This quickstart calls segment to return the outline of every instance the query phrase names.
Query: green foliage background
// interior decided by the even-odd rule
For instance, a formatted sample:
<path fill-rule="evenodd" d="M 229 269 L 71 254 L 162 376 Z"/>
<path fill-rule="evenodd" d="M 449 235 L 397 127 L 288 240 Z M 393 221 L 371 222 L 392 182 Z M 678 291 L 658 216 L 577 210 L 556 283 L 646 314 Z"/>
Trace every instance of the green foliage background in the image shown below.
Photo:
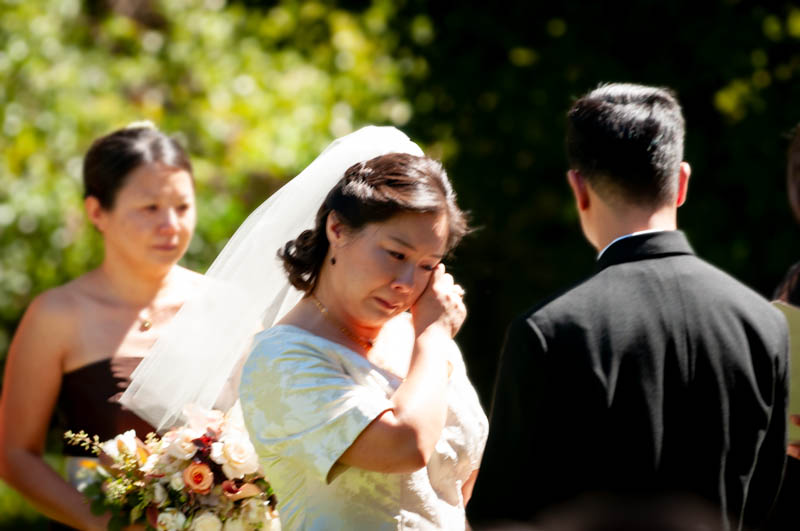
<path fill-rule="evenodd" d="M 564 177 L 563 116 L 573 99 L 603 81 L 630 81 L 674 87 L 684 107 L 688 129 L 686 158 L 694 168 L 688 201 L 679 218 L 699 254 L 768 296 L 786 268 L 798 258 L 798 230 L 791 217 L 785 195 L 785 152 L 788 134 L 800 118 L 800 8 L 796 3 L 723 0 L 696 2 L 483 2 L 360 0 L 341 1 L 107 0 L 1 0 L 0 17 L 0 359 L 4 356 L 19 318 L 33 295 L 78 275 L 99 262 L 102 251 L 81 210 L 80 161 L 92 138 L 135 120 L 149 119 L 178 136 L 190 151 L 196 171 L 200 223 L 185 264 L 202 271 L 247 214 L 282 183 L 302 169 L 333 138 L 368 123 L 399 125 L 431 155 L 442 158 L 478 231 L 461 246 L 449 266 L 466 289 L 470 315 L 459 338 L 479 393 L 488 407 L 494 367 L 506 325 L 517 312 L 592 271 L 593 251 L 582 239 Z M 0 527 L 28 526 L 41 521 L 0 486 Z"/>

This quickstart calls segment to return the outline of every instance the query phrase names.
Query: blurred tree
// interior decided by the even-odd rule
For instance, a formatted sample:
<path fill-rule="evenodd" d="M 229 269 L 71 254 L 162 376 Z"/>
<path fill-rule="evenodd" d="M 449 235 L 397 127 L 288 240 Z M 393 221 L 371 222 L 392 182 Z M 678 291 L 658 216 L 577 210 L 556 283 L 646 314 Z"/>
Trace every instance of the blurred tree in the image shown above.
<path fill-rule="evenodd" d="M 700 255 L 768 296 L 798 253 L 798 229 L 791 220 L 785 189 L 785 135 L 800 119 L 800 83 L 800 10 L 795 4 L 719 0 L 704 3 L 658 2 L 650 0 L 549 3 L 516 1 L 485 3 L 409 0 L 397 14 L 406 28 L 399 49 L 426 66 L 424 77 L 408 79 L 405 88 L 415 111 L 405 131 L 444 159 L 464 207 L 470 209 L 479 231 L 461 245 L 451 268 L 466 287 L 469 316 L 458 337 L 484 404 L 488 407 L 494 371 L 505 329 L 513 316 L 592 272 L 595 253 L 582 236 L 565 176 L 564 115 L 574 99 L 603 82 L 622 81 L 669 86 L 676 90 L 687 119 L 686 158 L 694 168 L 687 203 L 679 212 L 680 223 Z"/>
<path fill-rule="evenodd" d="M 178 137 L 190 150 L 196 170 L 199 213 L 198 231 L 184 262 L 202 271 L 247 214 L 281 184 L 307 164 L 331 139 L 365 123 L 407 123 L 411 109 L 403 94 L 403 78 L 411 74 L 395 56 L 392 20 L 395 11 L 390 0 L 375 0 L 357 12 L 347 12 L 328 3 L 289 0 L 258 9 L 216 0 L 179 0 L 160 4 L 142 0 L 25 2 L 5 1 L 0 7 L 0 151 L 4 154 L 0 163 L 0 352 L 4 352 L 21 313 L 34 294 L 78 275 L 100 260 L 98 240 L 83 219 L 80 178 L 82 157 L 92 138 L 135 120 L 149 119 Z"/>
<path fill-rule="evenodd" d="M 164 3 L 147 0 L 54 0 L 50 1 L 4 0 L 0 5 L 0 191 L 0 361 L 4 361 L 10 338 L 25 307 L 35 294 L 83 273 L 101 260 L 99 240 L 82 213 L 81 159 L 92 139 L 132 121 L 150 119 L 162 129 L 174 133 L 190 152 L 196 173 L 199 220 L 197 231 L 184 263 L 202 272 L 247 214 L 281 184 L 305 166 L 334 138 L 366 123 L 407 124 L 411 106 L 404 96 L 403 79 L 414 74 L 397 56 L 392 0 L 374 0 L 348 11 L 328 2 L 288 0 L 257 6 L 213 0 L 172 0 Z M 35 515 L 0 484 L 0 528 L 29 528 Z"/>
<path fill-rule="evenodd" d="M 785 134 L 799 121 L 800 9 L 796 2 L 750 2 L 746 0 L 699 2 L 470 2 L 407 0 L 239 1 L 210 0 L 54 0 L 47 2 L 5 0 L 0 6 L 0 298 L 0 353 L 4 353 L 19 316 L 34 294 L 82 273 L 99 259 L 97 240 L 82 219 L 79 180 L 81 157 L 92 138 L 133 120 L 147 118 L 176 133 L 189 148 L 196 166 L 200 223 L 186 263 L 202 271 L 246 214 L 280 184 L 308 163 L 329 140 L 368 122 L 398 124 L 434 156 L 443 158 L 464 206 L 480 229 L 463 243 L 448 266 L 466 288 L 470 315 L 458 337 L 474 380 L 487 407 L 496 360 L 508 321 L 536 301 L 590 273 L 595 253 L 582 238 L 564 175 L 563 117 L 573 99 L 603 81 L 626 81 L 671 86 L 683 103 L 688 129 L 686 157 L 694 168 L 688 203 L 680 210 L 680 221 L 699 254 L 768 296 L 787 266 L 797 260 L 798 229 L 791 219 L 785 195 Z"/>

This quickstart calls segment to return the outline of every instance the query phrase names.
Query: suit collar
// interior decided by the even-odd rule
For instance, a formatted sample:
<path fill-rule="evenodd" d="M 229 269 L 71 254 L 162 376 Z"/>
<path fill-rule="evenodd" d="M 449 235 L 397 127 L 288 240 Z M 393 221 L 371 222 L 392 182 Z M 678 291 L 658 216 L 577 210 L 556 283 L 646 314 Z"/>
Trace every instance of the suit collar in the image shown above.
<path fill-rule="evenodd" d="M 675 230 L 637 235 L 622 239 L 609 246 L 597 262 L 597 269 L 601 270 L 609 266 L 621 263 L 666 256 L 686 254 L 695 254 L 685 235 L 682 231 Z"/>

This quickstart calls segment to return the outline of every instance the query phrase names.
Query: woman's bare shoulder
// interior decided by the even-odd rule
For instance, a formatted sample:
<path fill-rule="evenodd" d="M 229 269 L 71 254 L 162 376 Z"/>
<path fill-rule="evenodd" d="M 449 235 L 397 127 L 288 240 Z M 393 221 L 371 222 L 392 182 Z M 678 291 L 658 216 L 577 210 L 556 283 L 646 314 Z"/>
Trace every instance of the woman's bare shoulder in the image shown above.
<path fill-rule="evenodd" d="M 49 320 L 70 321 L 74 320 L 77 314 L 76 309 L 87 295 L 91 281 L 87 278 L 86 274 L 65 284 L 46 290 L 35 297 L 29 306 L 26 314 L 34 318 L 45 318 Z"/>
<path fill-rule="evenodd" d="M 17 351 L 24 352 L 24 357 L 32 362 L 43 363 L 48 360 L 55 362 L 74 346 L 75 333 L 79 325 L 80 308 L 85 301 L 89 280 L 84 275 L 63 285 L 46 290 L 35 297 L 28 306 L 17 329 L 11 347 L 10 354 Z"/>

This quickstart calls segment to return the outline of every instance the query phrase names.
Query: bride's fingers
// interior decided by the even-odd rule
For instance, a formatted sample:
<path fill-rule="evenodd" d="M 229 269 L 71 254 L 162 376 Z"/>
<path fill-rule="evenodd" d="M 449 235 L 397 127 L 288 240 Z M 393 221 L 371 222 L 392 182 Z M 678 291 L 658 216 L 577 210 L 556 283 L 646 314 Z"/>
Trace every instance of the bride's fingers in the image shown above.
<path fill-rule="evenodd" d="M 800 415 L 792 414 L 794 415 L 790 415 L 790 419 L 791 423 L 795 425 L 800 426 Z"/>

